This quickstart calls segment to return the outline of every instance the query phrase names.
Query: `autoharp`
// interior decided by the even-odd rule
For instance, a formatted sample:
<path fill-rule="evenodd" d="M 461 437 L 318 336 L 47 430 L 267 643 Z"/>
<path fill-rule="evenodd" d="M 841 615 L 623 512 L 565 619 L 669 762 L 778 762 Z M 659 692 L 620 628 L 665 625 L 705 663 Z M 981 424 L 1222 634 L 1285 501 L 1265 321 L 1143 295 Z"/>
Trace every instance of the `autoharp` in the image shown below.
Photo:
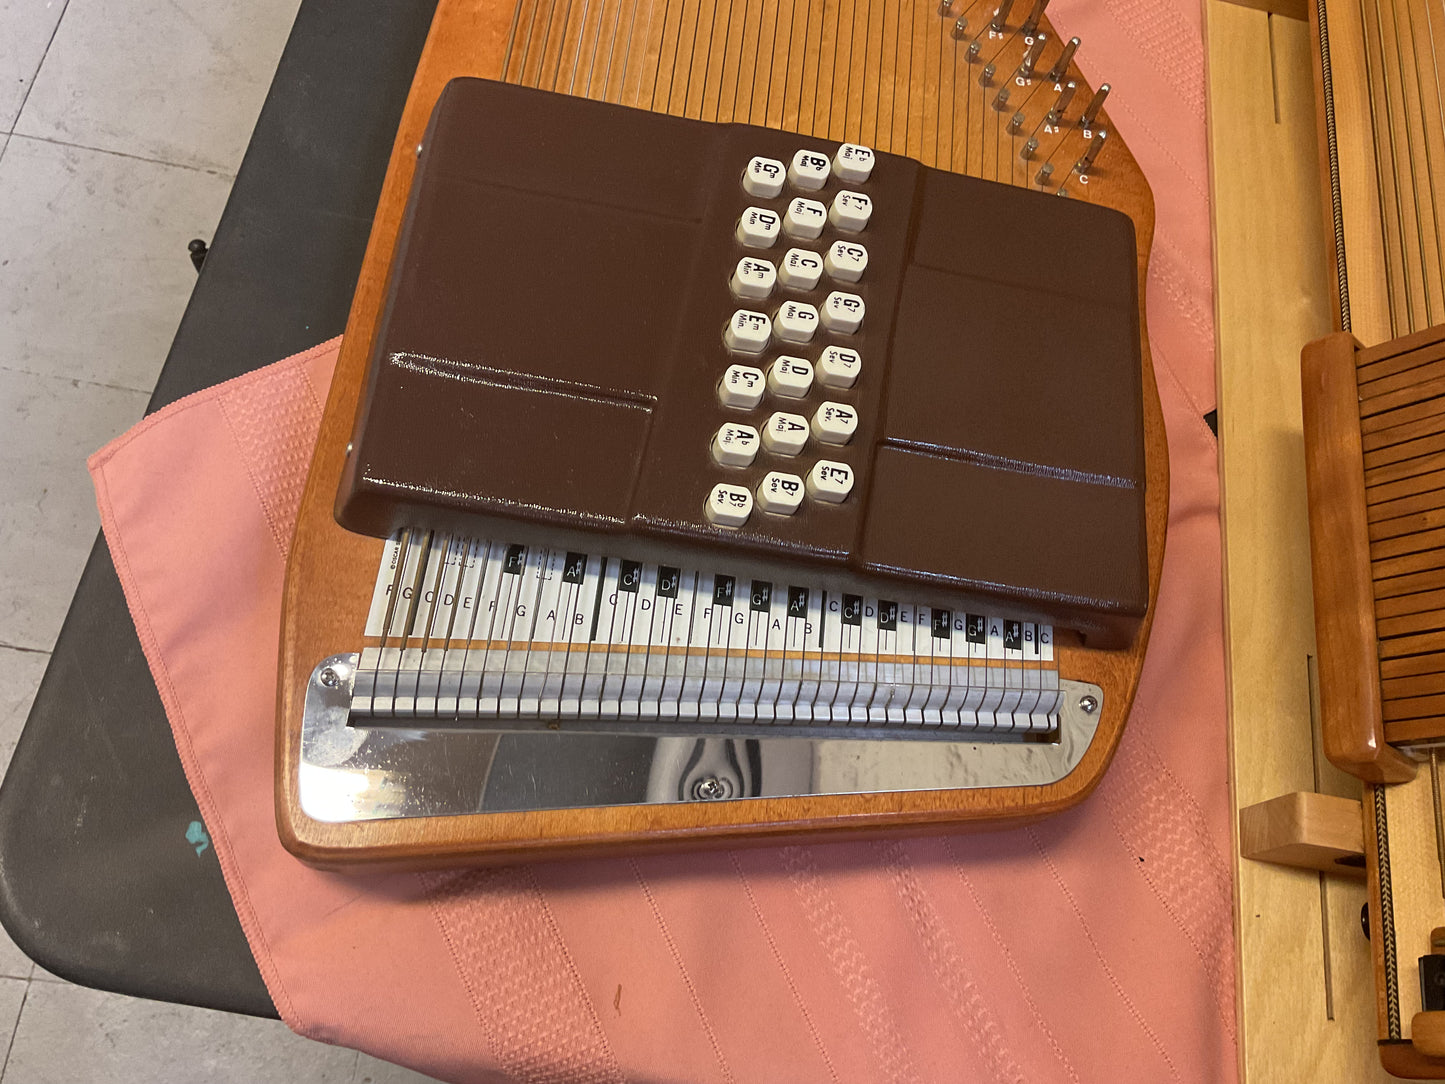
<path fill-rule="evenodd" d="M 1153 217 L 1147 185 L 1075 62 L 1078 39 L 1059 40 L 1043 10 L 936 5 L 634 0 L 562 5 L 545 0 L 509 9 L 442 3 L 412 89 L 371 238 L 287 567 L 278 716 L 278 824 L 287 847 L 315 863 L 493 861 L 587 850 L 1018 822 L 1066 807 L 1091 791 L 1113 753 L 1139 677 L 1162 560 L 1168 463 L 1143 321 L 1143 284 Z"/>

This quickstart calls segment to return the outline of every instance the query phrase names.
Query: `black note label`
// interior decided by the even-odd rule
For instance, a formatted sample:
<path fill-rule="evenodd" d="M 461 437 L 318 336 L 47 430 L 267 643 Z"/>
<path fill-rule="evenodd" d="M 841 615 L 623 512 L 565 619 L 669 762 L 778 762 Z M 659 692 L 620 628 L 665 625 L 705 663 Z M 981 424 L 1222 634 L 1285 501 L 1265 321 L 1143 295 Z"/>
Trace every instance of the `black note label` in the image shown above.
<path fill-rule="evenodd" d="M 861 626 L 863 613 L 863 601 L 861 596 L 846 594 L 843 597 L 842 620 L 845 625 Z"/>
<path fill-rule="evenodd" d="M 788 592 L 788 617 L 793 618 L 806 618 L 808 611 L 809 592 L 807 588 L 789 587 Z"/>
<path fill-rule="evenodd" d="M 621 565 L 619 583 L 620 591 L 631 593 L 637 593 L 639 589 L 642 575 L 642 564 L 636 561 L 622 560 Z"/>
<path fill-rule="evenodd" d="M 1006 650 L 1022 650 L 1022 623 L 1014 620 L 1004 620 L 1004 646 Z"/>
<path fill-rule="evenodd" d="M 732 607 L 735 589 L 735 578 L 719 574 L 715 576 L 713 598 L 714 605 Z"/>
<path fill-rule="evenodd" d="M 952 619 L 951 612 L 947 610 L 933 609 L 932 614 L 932 634 L 934 638 L 947 640 L 950 636 Z"/>
<path fill-rule="evenodd" d="M 895 602 L 880 600 L 878 610 L 878 629 L 882 631 L 897 631 L 898 606 Z"/>
<path fill-rule="evenodd" d="M 969 643 L 982 644 L 986 642 L 986 632 L 985 619 L 982 615 L 966 614 L 966 638 Z"/>
<path fill-rule="evenodd" d="M 660 566 L 658 572 L 658 596 L 666 598 L 677 598 L 679 589 L 680 577 L 680 569 L 669 566 Z"/>
<path fill-rule="evenodd" d="M 580 584 L 584 582 L 587 562 L 587 555 L 573 552 L 569 552 L 566 556 L 562 578 L 565 583 Z"/>
<path fill-rule="evenodd" d="M 507 548 L 504 567 L 504 572 L 508 574 L 519 575 L 524 571 L 526 556 L 526 547 L 519 544 L 512 544 Z"/>
<path fill-rule="evenodd" d="M 768 582 L 753 580 L 750 599 L 750 608 L 754 611 L 767 612 L 771 606 L 771 600 L 772 584 Z"/>

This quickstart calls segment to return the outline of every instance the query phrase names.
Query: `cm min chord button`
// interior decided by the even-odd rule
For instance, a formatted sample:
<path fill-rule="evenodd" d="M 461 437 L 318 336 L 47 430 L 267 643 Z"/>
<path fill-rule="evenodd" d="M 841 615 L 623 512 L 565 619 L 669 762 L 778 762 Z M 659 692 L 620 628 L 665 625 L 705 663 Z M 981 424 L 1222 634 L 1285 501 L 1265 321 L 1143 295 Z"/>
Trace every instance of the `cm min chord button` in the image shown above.
<path fill-rule="evenodd" d="M 705 507 L 705 514 L 708 520 L 716 525 L 728 527 L 740 527 L 746 523 L 752 511 L 753 499 L 751 492 L 746 488 L 725 483 L 717 483 L 709 494 Z"/>
<path fill-rule="evenodd" d="M 749 410 L 756 408 L 762 399 L 766 385 L 765 376 L 761 370 L 751 366 L 735 364 L 729 366 L 718 386 L 718 397 L 723 406 Z"/>
<path fill-rule="evenodd" d="M 819 460 L 806 476 L 805 485 L 808 495 L 815 500 L 832 503 L 841 503 L 846 500 L 852 489 L 854 478 L 852 469 L 846 464 L 834 461 Z"/>
<path fill-rule="evenodd" d="M 761 156 L 754 156 L 745 169 L 742 179 L 742 186 L 747 193 L 757 198 L 770 199 L 779 195 L 783 186 L 785 175 L 785 166 L 781 161 Z"/>

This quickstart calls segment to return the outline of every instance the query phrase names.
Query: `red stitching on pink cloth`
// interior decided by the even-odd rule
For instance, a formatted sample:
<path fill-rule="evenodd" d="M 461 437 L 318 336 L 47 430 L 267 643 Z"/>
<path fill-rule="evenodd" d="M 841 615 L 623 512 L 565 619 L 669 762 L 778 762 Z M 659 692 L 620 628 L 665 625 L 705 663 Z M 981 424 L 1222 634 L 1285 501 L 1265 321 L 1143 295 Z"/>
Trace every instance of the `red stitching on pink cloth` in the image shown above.
<path fill-rule="evenodd" d="M 525 866 L 418 875 L 493 1058 L 509 1078 L 529 1084 L 621 1084 L 623 1077 L 592 1004 L 538 885 Z M 476 980 L 486 979 L 485 997 Z"/>

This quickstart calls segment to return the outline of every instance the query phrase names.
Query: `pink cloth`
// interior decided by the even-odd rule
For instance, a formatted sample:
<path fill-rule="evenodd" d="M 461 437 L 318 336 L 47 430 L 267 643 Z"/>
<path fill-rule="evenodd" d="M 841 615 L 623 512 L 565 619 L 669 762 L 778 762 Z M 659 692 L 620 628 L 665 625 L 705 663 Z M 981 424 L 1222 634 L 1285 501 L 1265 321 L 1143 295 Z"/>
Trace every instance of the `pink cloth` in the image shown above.
<path fill-rule="evenodd" d="M 458 1081 L 1232 1081 L 1237 1073 L 1216 448 L 1200 416 L 1213 405 L 1213 357 L 1200 13 L 1195 0 L 1057 2 L 1056 24 L 1085 38 L 1084 61 L 1115 84 L 1110 111 L 1150 178 L 1159 209 L 1149 284 L 1149 328 L 1170 440 L 1173 489 L 1164 580 L 1146 673 L 1116 760 L 1096 794 L 1079 808 L 1028 829 L 1004 833 L 573 862 L 447 874 L 345 875 L 315 872 L 279 846 L 271 813 L 274 675 L 284 557 L 337 346 L 335 341 L 177 403 L 142 422 L 90 460 L 105 532 L 183 760 L 255 957 L 278 1009 L 293 1029 Z"/>

